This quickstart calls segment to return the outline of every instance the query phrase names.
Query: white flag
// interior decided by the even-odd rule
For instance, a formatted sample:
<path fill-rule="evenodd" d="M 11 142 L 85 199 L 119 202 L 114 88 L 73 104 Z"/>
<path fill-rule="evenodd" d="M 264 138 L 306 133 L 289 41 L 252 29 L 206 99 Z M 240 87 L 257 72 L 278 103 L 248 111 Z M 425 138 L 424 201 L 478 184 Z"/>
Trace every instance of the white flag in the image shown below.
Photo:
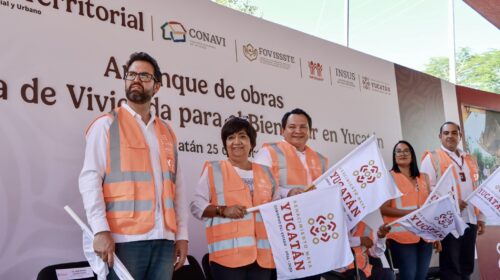
<path fill-rule="evenodd" d="M 456 208 L 454 200 L 448 195 L 446 195 L 399 219 L 389 224 L 390 225 L 398 223 L 406 229 L 426 240 L 434 241 L 444 239 L 450 232 L 455 231 L 461 236 L 468 226 L 461 218 Z"/>
<path fill-rule="evenodd" d="M 445 171 L 438 181 L 430 194 L 423 205 L 426 205 L 448 194 L 453 199 L 458 213 L 460 213 L 460 210 L 458 202 L 457 184 L 453 174 L 453 167 L 450 165 Z"/>
<path fill-rule="evenodd" d="M 94 235 L 90 229 L 78 216 L 67 204 L 64 208 L 67 213 L 73 218 L 75 222 L 79 225 L 83 232 L 83 248 L 84 254 L 88 261 L 92 269 L 97 275 L 99 280 L 105 278 L 109 271 L 106 264 L 96 254 L 93 250 L 92 246 Z M 134 280 L 134 279 L 124 265 L 116 255 L 114 252 L 113 255 L 114 263 L 113 270 L 120 280 Z"/>
<path fill-rule="evenodd" d="M 344 267 L 351 263 L 353 259 L 349 244 L 347 229 L 345 223 L 339 188 L 329 188 L 305 193 L 258 206 L 264 222 L 276 265 L 278 279 L 285 279 L 300 278 L 323 273 L 337 268 Z"/>
<path fill-rule="evenodd" d="M 487 218 L 488 223 L 496 224 L 500 224 L 500 168 L 497 168 L 495 172 L 488 177 L 466 200 L 467 201 L 477 207 Z"/>
<path fill-rule="evenodd" d="M 346 214 L 348 230 L 352 228 L 367 215 L 377 210 L 386 201 L 398 197 L 402 195 L 395 184 L 391 175 L 387 170 L 380 152 L 378 148 L 375 136 L 372 136 L 332 167 L 315 181 L 314 184 L 317 189 L 327 188 L 333 186 L 339 187 Z"/>

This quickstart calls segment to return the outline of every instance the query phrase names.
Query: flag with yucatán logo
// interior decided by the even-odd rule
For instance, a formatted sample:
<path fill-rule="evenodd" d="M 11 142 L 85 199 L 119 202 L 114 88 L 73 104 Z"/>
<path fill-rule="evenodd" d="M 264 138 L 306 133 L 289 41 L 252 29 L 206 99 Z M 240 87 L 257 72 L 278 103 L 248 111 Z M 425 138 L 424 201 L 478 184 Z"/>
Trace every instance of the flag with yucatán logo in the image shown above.
<path fill-rule="evenodd" d="M 431 241 L 443 240 L 449 233 L 456 233 L 461 236 L 468 226 L 463 220 L 456 208 L 455 202 L 450 195 L 446 195 L 439 198 L 403 217 L 391 223 L 388 225 L 399 224 L 409 231 L 426 240 Z"/>
<path fill-rule="evenodd" d="M 500 168 L 497 168 L 495 172 L 488 177 L 472 194 L 467 197 L 465 201 L 472 204 L 480 210 L 486 217 L 488 223 L 496 224 L 500 224 Z"/>
<path fill-rule="evenodd" d="M 369 214 L 379 209 L 382 204 L 388 200 L 398 197 L 402 195 L 395 183 L 391 175 L 387 170 L 384 161 L 378 148 L 375 136 L 372 136 L 356 148 L 312 183 L 318 189 L 333 187 L 339 187 L 343 205 L 345 209 L 348 230 L 352 229 L 356 224 Z"/>
<path fill-rule="evenodd" d="M 350 249 L 341 200 L 339 188 L 329 188 L 309 192 L 268 203 L 256 207 L 260 212 L 263 219 L 276 266 L 278 279 L 287 279 L 300 278 L 319 274 L 348 265 L 354 260 Z"/>

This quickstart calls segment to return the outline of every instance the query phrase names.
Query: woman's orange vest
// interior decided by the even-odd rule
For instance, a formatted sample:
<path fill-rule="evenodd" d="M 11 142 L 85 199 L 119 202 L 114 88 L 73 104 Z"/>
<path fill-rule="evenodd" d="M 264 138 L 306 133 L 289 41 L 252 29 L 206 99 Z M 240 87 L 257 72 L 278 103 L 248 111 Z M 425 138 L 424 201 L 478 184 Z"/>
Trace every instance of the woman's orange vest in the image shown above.
<path fill-rule="evenodd" d="M 248 265 L 256 261 L 261 268 L 275 268 L 273 257 L 264 224 L 259 212 L 246 214 L 242 219 L 235 219 L 219 217 L 208 218 L 205 222 L 209 253 L 209 260 L 224 266 L 233 268 Z M 252 165 L 254 188 L 252 197 L 249 188 L 245 184 L 229 161 L 214 161 L 205 163 L 209 179 L 211 199 L 210 204 L 215 205 L 224 205 L 229 206 L 240 205 L 248 208 L 270 202 L 276 189 L 276 182 L 269 168 L 265 166 L 254 163 Z"/>
<path fill-rule="evenodd" d="M 417 179 L 418 189 L 413 184 L 404 174 L 391 171 L 393 177 L 395 182 L 403 196 L 390 200 L 390 207 L 402 210 L 415 210 L 422 206 L 430 193 L 429 185 L 426 179 L 426 175 L 422 172 Z M 398 223 L 392 226 L 391 232 L 387 236 L 388 239 L 392 239 L 401 244 L 414 244 L 419 242 L 420 237 L 408 231 Z M 384 222 L 389 223 L 395 220 L 399 219 L 399 217 L 384 216 Z"/>
<path fill-rule="evenodd" d="M 279 186 L 287 189 L 298 188 L 304 189 L 308 187 L 307 176 L 307 171 L 304 167 L 300 159 L 296 153 L 296 148 L 292 145 L 285 141 L 279 141 L 281 142 L 264 144 L 263 146 L 268 148 L 272 159 L 273 172 L 280 182 Z M 319 153 L 306 146 L 305 150 L 306 162 L 311 176 L 311 180 L 314 180 L 319 177 L 325 172 L 327 171 L 328 165 L 328 159 Z"/>
<path fill-rule="evenodd" d="M 118 108 L 109 114 L 113 119 L 108 134 L 108 143 L 106 159 L 106 169 L 103 184 L 103 192 L 106 209 L 107 220 L 112 233 L 131 235 L 148 233 L 154 226 L 155 220 L 156 194 L 150 157 L 149 148 L 139 125 L 134 118 L 126 109 Z M 176 218 L 174 206 L 175 190 L 175 180 L 177 160 L 176 138 L 171 128 L 157 117 L 154 121 L 154 130 L 159 144 L 161 168 L 163 177 L 162 192 L 162 204 L 165 227 L 172 232 L 177 232 Z"/>
<path fill-rule="evenodd" d="M 359 246 L 351 248 L 354 252 L 355 262 L 358 269 L 362 270 L 367 278 L 371 276 L 372 266 L 369 262 L 369 249 L 361 245 Z M 364 237 L 364 236 L 368 237 L 375 242 L 374 233 L 364 222 L 359 222 L 351 231 L 355 237 Z M 348 269 L 355 269 L 354 263 L 351 263 L 348 267 Z"/>

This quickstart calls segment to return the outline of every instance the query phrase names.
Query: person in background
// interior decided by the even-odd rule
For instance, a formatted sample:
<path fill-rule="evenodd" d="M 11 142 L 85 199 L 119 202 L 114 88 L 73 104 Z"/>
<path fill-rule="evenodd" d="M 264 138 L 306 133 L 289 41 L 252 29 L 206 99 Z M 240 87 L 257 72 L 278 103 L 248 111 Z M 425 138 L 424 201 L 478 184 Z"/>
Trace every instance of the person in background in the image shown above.
<path fill-rule="evenodd" d="M 380 209 L 385 223 L 389 223 L 416 210 L 422 206 L 430 193 L 428 176 L 426 174 L 419 172 L 415 152 L 410 143 L 402 140 L 397 143 L 393 149 L 393 166 L 391 172 L 395 182 L 403 196 L 388 201 L 383 204 Z M 395 265 L 399 270 L 400 279 L 417 280 L 422 280 L 426 279 L 432 254 L 432 248 L 433 244 L 408 231 L 398 224 L 392 227 L 391 232 L 387 235 L 390 251 Z M 435 246 L 439 251 L 440 247 L 440 242 L 434 242 Z"/>
<path fill-rule="evenodd" d="M 459 206 L 461 211 L 461 216 L 469 227 L 465 230 L 464 234 L 457 239 L 450 234 L 445 237 L 442 241 L 442 249 L 439 260 L 440 265 L 441 279 L 445 280 L 452 279 L 469 279 L 474 270 L 475 247 L 477 235 L 483 234 L 485 230 L 484 216 L 476 209 L 471 205 L 467 204 L 463 199 L 470 195 L 478 186 L 478 167 L 471 155 L 466 153 L 458 147 L 460 141 L 462 136 L 461 130 L 459 125 L 453 122 L 446 122 L 440 127 L 439 138 L 441 143 L 441 147 L 431 152 L 427 150 L 424 154 L 421 165 L 421 170 L 429 175 L 431 189 L 435 186 L 439 179 L 449 166 L 453 166 L 453 173 L 458 185 Z"/>
<path fill-rule="evenodd" d="M 370 257 L 375 258 L 379 258 L 384 255 L 386 247 L 386 236 L 391 228 L 385 225 L 380 226 L 376 234 L 374 231 L 363 222 L 359 222 L 349 233 L 349 242 L 354 255 L 355 261 L 348 267 L 346 271 L 342 272 L 344 279 L 348 279 L 357 280 L 359 274 L 359 280 L 369 279 L 370 280 L 395 280 L 394 272 L 390 269 L 372 265 L 369 261 Z"/>

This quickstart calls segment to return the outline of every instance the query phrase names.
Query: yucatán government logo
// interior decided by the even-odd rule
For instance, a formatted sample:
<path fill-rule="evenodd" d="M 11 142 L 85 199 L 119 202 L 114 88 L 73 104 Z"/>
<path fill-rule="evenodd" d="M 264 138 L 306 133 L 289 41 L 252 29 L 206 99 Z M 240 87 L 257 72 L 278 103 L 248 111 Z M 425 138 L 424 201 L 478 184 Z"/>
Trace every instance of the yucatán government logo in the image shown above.
<path fill-rule="evenodd" d="M 340 235 L 335 231 L 337 226 L 333 219 L 334 219 L 334 213 L 329 213 L 326 215 L 320 215 L 315 218 L 308 218 L 308 222 L 310 226 L 310 233 L 314 236 L 313 241 L 314 244 L 317 244 L 321 242 L 327 242 L 333 239 L 337 239 Z"/>
<path fill-rule="evenodd" d="M 451 211 L 447 211 L 446 213 L 443 213 L 438 217 L 433 218 L 443 227 L 446 228 L 452 224 L 454 220 L 453 215 Z"/>
<path fill-rule="evenodd" d="M 169 21 L 167 22 L 161 26 L 163 39 L 167 40 L 171 40 L 174 42 L 185 42 L 186 40 L 186 36 L 187 32 L 183 25 L 179 22 L 173 21 Z"/>
<path fill-rule="evenodd" d="M 376 179 L 381 177 L 382 173 L 379 170 L 378 166 L 376 165 L 374 160 L 370 160 L 367 164 L 361 166 L 359 170 L 360 171 L 355 171 L 353 172 L 353 176 L 357 176 L 356 181 L 361 184 L 361 188 L 365 188 L 368 184 L 373 183 Z"/>

